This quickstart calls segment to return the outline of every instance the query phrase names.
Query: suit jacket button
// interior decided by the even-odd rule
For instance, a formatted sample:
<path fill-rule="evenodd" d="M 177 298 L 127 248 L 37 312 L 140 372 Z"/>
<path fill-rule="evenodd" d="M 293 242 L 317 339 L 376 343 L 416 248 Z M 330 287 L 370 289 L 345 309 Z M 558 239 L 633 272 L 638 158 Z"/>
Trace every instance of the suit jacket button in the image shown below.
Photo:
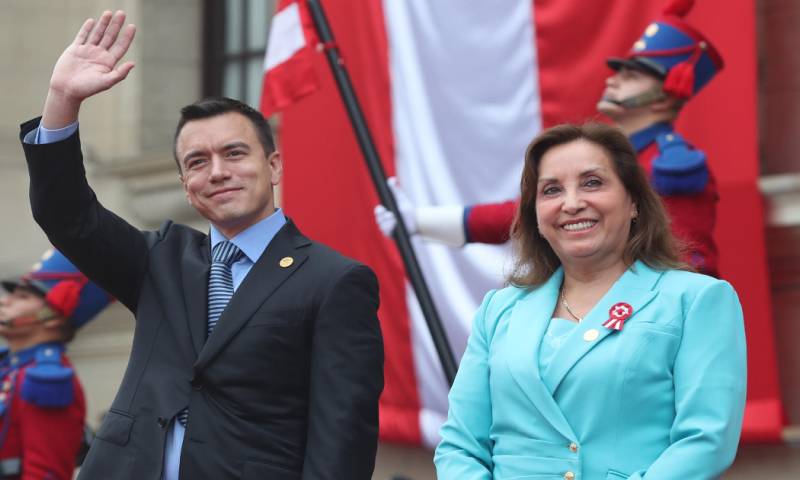
<path fill-rule="evenodd" d="M 168 423 L 167 419 L 164 417 L 158 417 L 157 420 L 158 425 L 162 428 L 162 429 L 167 427 Z"/>
<path fill-rule="evenodd" d="M 598 338 L 600 332 L 596 329 L 590 329 L 586 331 L 585 330 L 583 337 L 583 339 L 587 342 L 592 342 Z"/>
<path fill-rule="evenodd" d="M 569 446 L 569 450 L 573 453 L 577 453 L 578 449 L 578 445 L 574 442 L 571 442 Z"/>

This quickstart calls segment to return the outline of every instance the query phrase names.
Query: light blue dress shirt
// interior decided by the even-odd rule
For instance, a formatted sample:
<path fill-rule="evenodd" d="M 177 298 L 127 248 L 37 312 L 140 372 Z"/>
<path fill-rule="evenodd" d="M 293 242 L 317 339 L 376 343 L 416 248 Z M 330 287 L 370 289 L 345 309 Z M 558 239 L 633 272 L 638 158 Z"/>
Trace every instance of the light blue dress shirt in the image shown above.
<path fill-rule="evenodd" d="M 281 209 L 276 209 L 273 214 L 249 227 L 229 240 L 211 224 L 210 231 L 211 248 L 221 241 L 230 240 L 245 254 L 231 266 L 234 292 L 238 289 L 241 283 L 277 233 L 287 221 Z M 173 418 L 167 437 L 164 457 L 163 480 L 178 480 L 181 449 L 185 433 L 185 428 Z M 55 130 L 50 130 L 40 126 L 25 137 L 25 143 L 41 144 L 54 143 L 65 139 L 74 134 L 78 128 L 77 122 L 66 127 Z"/>
<path fill-rule="evenodd" d="M 60 129 L 51 130 L 40 126 L 40 127 L 29 132 L 24 139 L 25 143 L 34 144 L 45 144 L 58 142 L 67 138 L 76 132 L 78 128 L 78 122 L 76 122 Z"/>

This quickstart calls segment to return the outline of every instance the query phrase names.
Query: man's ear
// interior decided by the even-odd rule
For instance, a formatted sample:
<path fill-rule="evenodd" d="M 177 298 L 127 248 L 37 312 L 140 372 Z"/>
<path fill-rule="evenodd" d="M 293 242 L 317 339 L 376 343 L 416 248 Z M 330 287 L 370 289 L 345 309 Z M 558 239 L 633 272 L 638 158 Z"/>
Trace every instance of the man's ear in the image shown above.
<path fill-rule="evenodd" d="M 269 155 L 267 160 L 271 171 L 271 185 L 276 186 L 281 183 L 283 171 L 283 167 L 282 160 L 280 152 L 276 150 Z"/>
<path fill-rule="evenodd" d="M 185 178 L 182 173 L 180 174 L 179 175 L 179 179 L 183 187 L 187 202 L 190 206 L 193 206 L 192 202 L 191 197 L 189 194 L 188 189 Z"/>
<path fill-rule="evenodd" d="M 69 342 L 73 340 L 75 335 L 76 330 L 69 320 L 60 316 L 56 316 L 43 321 L 42 326 L 46 331 L 54 333 L 59 342 Z"/>
<path fill-rule="evenodd" d="M 60 316 L 50 316 L 49 319 L 46 315 L 45 318 L 42 322 L 43 327 L 46 329 L 60 329 L 64 327 L 67 323 L 66 319 Z"/>
<path fill-rule="evenodd" d="M 683 104 L 683 102 L 670 95 L 664 94 L 663 98 L 652 103 L 651 104 L 651 108 L 654 112 L 661 113 L 672 113 L 677 114 Z"/>

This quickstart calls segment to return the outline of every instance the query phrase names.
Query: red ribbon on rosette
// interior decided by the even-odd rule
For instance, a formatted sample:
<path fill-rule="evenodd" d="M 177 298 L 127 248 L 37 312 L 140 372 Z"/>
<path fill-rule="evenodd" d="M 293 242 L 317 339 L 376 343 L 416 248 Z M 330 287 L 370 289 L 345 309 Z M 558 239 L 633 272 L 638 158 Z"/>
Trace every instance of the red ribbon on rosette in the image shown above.
<path fill-rule="evenodd" d="M 609 311 L 609 318 L 603 325 L 604 327 L 615 330 L 622 330 L 624 323 L 633 313 L 633 308 L 628 304 L 620 301 L 612 306 Z"/>

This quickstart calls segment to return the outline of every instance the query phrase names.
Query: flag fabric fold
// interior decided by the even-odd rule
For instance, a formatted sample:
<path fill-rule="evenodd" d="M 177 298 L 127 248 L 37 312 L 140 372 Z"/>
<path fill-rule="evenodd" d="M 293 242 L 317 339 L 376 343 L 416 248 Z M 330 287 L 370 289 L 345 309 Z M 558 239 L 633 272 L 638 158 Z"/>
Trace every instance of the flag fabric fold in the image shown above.
<path fill-rule="evenodd" d="M 265 116 L 281 110 L 319 89 L 319 82 L 315 69 L 314 60 L 315 46 L 318 42 L 312 19 L 303 0 L 281 0 L 273 17 L 268 39 L 268 47 L 265 55 L 262 93 L 260 107 Z"/>

